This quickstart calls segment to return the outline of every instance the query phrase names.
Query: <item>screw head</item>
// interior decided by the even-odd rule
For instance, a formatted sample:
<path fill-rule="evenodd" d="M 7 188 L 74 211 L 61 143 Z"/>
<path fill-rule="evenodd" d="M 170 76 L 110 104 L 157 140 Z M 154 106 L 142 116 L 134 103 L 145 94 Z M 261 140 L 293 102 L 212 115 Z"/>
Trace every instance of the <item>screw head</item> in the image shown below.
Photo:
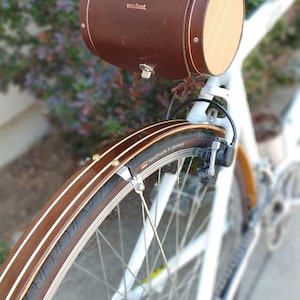
<path fill-rule="evenodd" d="M 101 156 L 100 154 L 95 154 L 92 156 L 92 160 L 95 161 L 96 161 L 100 160 Z"/>
<path fill-rule="evenodd" d="M 144 191 L 145 189 L 145 185 L 143 183 L 139 183 L 138 185 L 137 183 L 137 190 L 140 191 Z"/>
<path fill-rule="evenodd" d="M 193 43 L 198 43 L 199 41 L 199 37 L 194 37 L 193 41 L 195 42 Z"/>
<path fill-rule="evenodd" d="M 111 165 L 114 167 L 116 167 L 120 165 L 120 161 L 116 159 L 114 159 L 113 161 L 112 159 Z"/>

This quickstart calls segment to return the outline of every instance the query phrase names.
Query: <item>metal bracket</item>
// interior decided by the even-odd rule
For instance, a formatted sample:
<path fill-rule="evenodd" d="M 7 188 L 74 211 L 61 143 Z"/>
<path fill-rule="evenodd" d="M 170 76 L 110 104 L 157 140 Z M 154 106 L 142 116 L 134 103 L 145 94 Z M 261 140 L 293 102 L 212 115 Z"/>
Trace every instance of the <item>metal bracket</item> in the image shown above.
<path fill-rule="evenodd" d="M 221 144 L 219 141 L 213 141 L 212 145 L 210 158 L 209 167 L 207 171 L 208 176 L 213 177 L 216 173 L 215 164 L 216 166 L 217 153 L 220 148 Z"/>
<path fill-rule="evenodd" d="M 153 67 L 150 66 L 146 64 L 140 64 L 139 67 L 142 72 L 141 73 L 141 77 L 145 79 L 149 79 L 151 76 L 151 75 L 155 74 Z"/>
<path fill-rule="evenodd" d="M 216 179 L 220 166 L 229 167 L 233 162 L 236 149 L 231 145 L 229 145 L 225 139 L 217 138 L 212 142 L 211 147 L 203 149 L 199 149 L 198 156 L 203 159 L 203 167 L 199 170 L 199 175 L 202 181 L 206 183 L 213 183 Z"/>
<path fill-rule="evenodd" d="M 145 186 L 141 176 L 140 174 L 135 174 L 133 175 L 131 171 L 127 166 L 123 166 L 117 173 L 121 178 L 128 182 L 132 184 L 136 193 L 141 193 L 145 190 Z"/>

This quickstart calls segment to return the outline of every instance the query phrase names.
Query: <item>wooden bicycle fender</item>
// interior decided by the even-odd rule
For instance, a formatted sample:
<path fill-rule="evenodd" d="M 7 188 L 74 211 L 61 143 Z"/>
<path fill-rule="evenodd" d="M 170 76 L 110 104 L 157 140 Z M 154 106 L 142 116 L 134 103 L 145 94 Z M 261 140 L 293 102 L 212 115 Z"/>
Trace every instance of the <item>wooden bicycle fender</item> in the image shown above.
<path fill-rule="evenodd" d="M 14 248 L 0 270 L 0 294 L 2 299 L 19 299 L 23 298 L 41 266 L 47 258 L 57 242 L 72 222 L 84 207 L 100 188 L 121 168 L 134 157 L 140 153 L 146 148 L 164 138 L 174 134 L 193 129 L 203 129 L 212 131 L 218 136 L 223 136 L 224 132 L 222 129 L 208 125 L 199 125 L 177 120 L 178 121 L 167 121 L 151 125 L 132 134 L 113 146 L 103 153 L 95 154 L 92 159 L 66 182 L 46 205 L 38 215 L 32 225 L 27 229 Z"/>

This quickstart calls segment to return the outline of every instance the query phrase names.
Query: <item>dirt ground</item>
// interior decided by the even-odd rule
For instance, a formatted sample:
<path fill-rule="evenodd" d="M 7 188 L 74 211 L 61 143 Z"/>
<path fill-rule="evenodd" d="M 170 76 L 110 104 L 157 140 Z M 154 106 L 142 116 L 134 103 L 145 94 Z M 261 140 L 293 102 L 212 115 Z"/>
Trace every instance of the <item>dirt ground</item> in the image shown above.
<path fill-rule="evenodd" d="M 72 157 L 66 146 L 62 144 L 63 139 L 59 132 L 54 131 L 31 149 L 24 155 L 0 171 L 0 199 L 1 203 L 0 208 L 0 238 L 10 243 L 27 227 L 38 211 L 42 208 L 45 203 L 73 172 L 77 168 L 78 164 Z"/>

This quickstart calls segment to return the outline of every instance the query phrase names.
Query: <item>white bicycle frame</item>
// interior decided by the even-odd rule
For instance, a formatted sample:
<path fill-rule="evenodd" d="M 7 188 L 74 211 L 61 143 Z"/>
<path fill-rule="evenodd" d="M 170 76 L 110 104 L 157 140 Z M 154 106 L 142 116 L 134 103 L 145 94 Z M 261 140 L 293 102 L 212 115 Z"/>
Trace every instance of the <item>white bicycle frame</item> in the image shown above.
<path fill-rule="evenodd" d="M 165 281 L 169 275 L 192 260 L 205 249 L 202 271 L 199 280 L 199 287 L 197 299 L 206 300 L 212 299 L 222 239 L 226 227 L 225 222 L 231 184 L 233 176 L 233 167 L 220 169 L 216 185 L 216 193 L 208 229 L 206 233 L 202 235 L 189 245 L 178 255 L 168 261 L 169 268 L 164 270 L 156 277 L 141 287 L 137 287 L 131 290 L 135 280 L 135 276 L 138 272 L 146 256 L 145 239 L 146 234 L 148 247 L 154 237 L 152 229 L 158 225 L 152 223 L 151 217 L 147 219 L 144 231 L 142 231 L 127 266 L 131 271 L 125 272 L 124 277 L 121 281 L 118 290 L 113 299 L 122 299 L 121 295 L 126 291 L 130 291 L 126 299 L 139 299 L 147 289 L 159 288 Z M 296 0 L 268 0 L 245 22 L 240 48 L 232 65 L 222 76 L 210 77 L 198 98 L 212 99 L 216 96 L 224 98 L 227 102 L 227 109 L 236 126 L 238 141 L 243 145 L 252 167 L 259 166 L 262 160 L 259 153 L 247 99 L 242 72 L 242 65 L 245 59 L 251 51 L 268 32 L 293 3 Z M 286 134 L 290 143 L 287 148 L 292 150 L 298 141 L 293 128 L 300 128 L 300 119 L 298 122 L 295 112 L 300 111 L 300 91 L 284 122 Z M 157 198 L 148 214 L 152 216 L 155 210 L 163 211 L 166 205 L 176 179 L 176 175 L 169 174 L 163 181 Z M 255 247 L 260 231 L 259 225 L 254 231 L 256 234 L 246 254 L 226 297 L 231 300 L 242 277 L 252 251 Z M 207 123 L 207 117 L 205 112 L 209 104 L 202 102 L 197 102 L 190 111 L 187 120 L 192 123 Z M 232 140 L 232 128 L 222 119 L 216 119 L 214 124 L 224 127 L 226 131 L 226 140 Z M 288 163 L 287 159 L 278 169 L 278 173 Z M 160 217 L 155 216 L 155 221 L 159 223 Z M 126 168 L 119 173 L 126 172 Z M 124 174 L 120 175 L 124 178 Z"/>

